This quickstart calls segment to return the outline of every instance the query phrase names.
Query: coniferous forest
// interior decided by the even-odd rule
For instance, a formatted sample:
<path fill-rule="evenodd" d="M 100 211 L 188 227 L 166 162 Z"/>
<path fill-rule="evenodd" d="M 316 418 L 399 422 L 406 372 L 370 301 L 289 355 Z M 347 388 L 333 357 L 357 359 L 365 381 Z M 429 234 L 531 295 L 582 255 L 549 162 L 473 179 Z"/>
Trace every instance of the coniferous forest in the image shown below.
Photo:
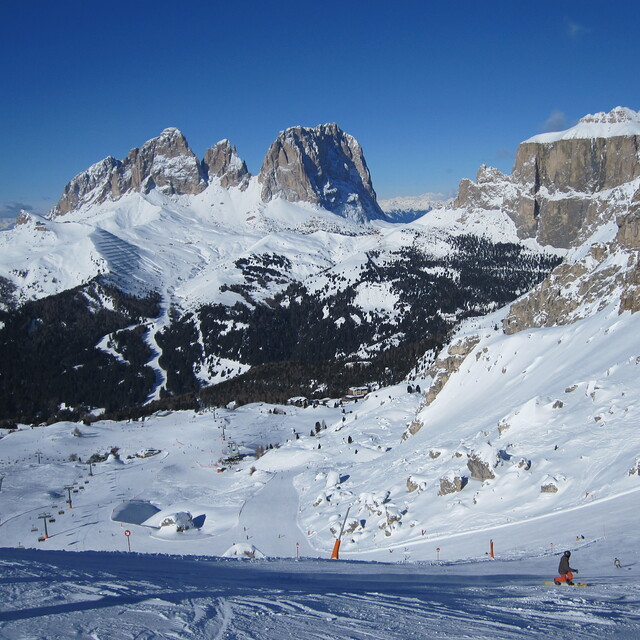
<path fill-rule="evenodd" d="M 531 252 L 516 244 L 495 243 L 477 236 L 450 237 L 451 250 L 443 259 L 411 246 L 383 258 L 371 251 L 361 269 L 347 282 L 344 275 L 329 274 L 324 289 L 313 293 L 301 282 L 287 281 L 288 258 L 271 254 L 258 255 L 236 261 L 245 283 L 223 287 L 238 294 L 239 300 L 231 306 L 208 304 L 186 311 L 172 306 L 164 327 L 151 335 L 151 320 L 159 316 L 161 299 L 156 293 L 140 300 L 98 280 L 57 295 L 19 305 L 8 304 L 11 292 L 8 282 L 2 288 L 4 306 L 0 314 L 0 420 L 30 422 L 85 418 L 95 407 L 117 416 L 138 415 L 164 407 L 193 407 L 257 401 L 282 402 L 297 394 L 311 398 L 340 397 L 348 387 L 366 384 L 381 385 L 402 381 L 426 350 L 438 351 L 450 331 L 460 320 L 499 308 L 534 286 L 560 261 L 557 257 Z M 385 282 L 396 299 L 393 311 L 372 308 L 364 312 L 357 304 L 358 286 Z M 266 298 L 262 294 L 275 283 L 280 292 Z M 220 383 L 209 387 L 203 381 L 215 375 Z M 240 375 L 240 366 L 228 362 L 252 366 L 248 372 Z M 150 365 L 157 354 L 160 373 Z M 154 395 L 160 399 L 149 405 Z"/>

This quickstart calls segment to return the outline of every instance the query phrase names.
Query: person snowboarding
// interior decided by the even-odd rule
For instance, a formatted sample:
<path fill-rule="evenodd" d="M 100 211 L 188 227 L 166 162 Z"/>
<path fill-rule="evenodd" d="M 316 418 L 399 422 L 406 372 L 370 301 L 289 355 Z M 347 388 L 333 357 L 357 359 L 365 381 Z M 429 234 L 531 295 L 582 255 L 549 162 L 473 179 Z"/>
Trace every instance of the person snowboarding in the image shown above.
<path fill-rule="evenodd" d="M 565 581 L 569 585 L 574 585 L 573 578 L 573 573 L 578 573 L 578 570 L 570 567 L 569 560 L 571 552 L 566 550 L 560 560 L 558 571 L 560 575 L 554 579 L 554 583 L 558 585 Z"/>

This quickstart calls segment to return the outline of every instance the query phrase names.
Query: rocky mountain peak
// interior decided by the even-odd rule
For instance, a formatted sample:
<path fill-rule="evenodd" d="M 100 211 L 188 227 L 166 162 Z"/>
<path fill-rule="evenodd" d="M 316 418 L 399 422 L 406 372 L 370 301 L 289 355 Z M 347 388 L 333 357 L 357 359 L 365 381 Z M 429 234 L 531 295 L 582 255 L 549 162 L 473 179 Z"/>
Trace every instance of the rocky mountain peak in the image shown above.
<path fill-rule="evenodd" d="M 122 162 L 111 156 L 96 163 L 75 177 L 65 186 L 62 196 L 51 212 L 52 217 L 63 215 L 81 207 L 81 206 L 100 203 L 111 197 L 116 197 L 120 196 L 119 173 L 122 168 Z"/>
<path fill-rule="evenodd" d="M 635 111 L 625 107 L 618 106 L 609 112 L 601 112 L 594 114 L 588 114 L 581 118 L 580 117 L 579 123 L 604 123 L 608 124 L 632 122 L 640 122 L 640 111 Z"/>
<path fill-rule="evenodd" d="M 132 149 L 123 163 L 121 175 L 121 192 L 136 191 L 148 193 L 155 187 L 167 194 L 193 194 L 201 192 L 207 185 L 203 177 L 199 160 L 191 150 L 184 135 L 177 128 L 167 128 L 159 136 L 148 141 L 140 148 Z"/>
<path fill-rule="evenodd" d="M 541 134 L 525 141 L 518 148 L 512 175 L 506 176 L 494 169 L 482 167 L 475 183 L 466 179 L 461 182 L 456 207 L 475 209 L 502 209 L 515 221 L 520 238 L 534 237 L 542 244 L 562 248 L 569 248 L 582 242 L 600 225 L 625 213 L 630 203 L 630 198 L 640 185 L 635 183 L 640 179 L 640 113 L 626 108 L 619 107 L 610 112 L 584 116 L 576 126 L 563 132 Z"/>
<path fill-rule="evenodd" d="M 219 178 L 222 188 L 237 187 L 244 191 L 247 188 L 250 176 L 246 163 L 239 158 L 235 146 L 232 146 L 228 140 L 225 139 L 220 141 L 206 151 L 203 161 L 203 168 L 210 182 L 214 178 Z"/>
<path fill-rule="evenodd" d="M 293 202 L 303 201 L 318 205 L 341 216 L 360 222 L 385 217 L 377 202 L 370 175 L 361 147 L 354 137 L 343 132 L 337 124 L 331 123 L 311 128 L 296 126 L 281 132 L 268 151 L 259 174 L 259 181 L 262 186 L 262 200 L 268 202 L 278 197 Z"/>
<path fill-rule="evenodd" d="M 63 215 L 84 206 L 101 203 L 108 199 L 115 200 L 129 192 L 149 193 L 154 187 L 167 194 L 193 194 L 201 192 L 207 185 L 198 159 L 191 150 L 184 135 L 176 128 L 166 128 L 159 136 L 148 141 L 139 148 L 132 149 L 123 161 L 110 156 L 96 163 L 75 177 L 66 185 L 61 198 L 51 212 L 52 217 Z"/>

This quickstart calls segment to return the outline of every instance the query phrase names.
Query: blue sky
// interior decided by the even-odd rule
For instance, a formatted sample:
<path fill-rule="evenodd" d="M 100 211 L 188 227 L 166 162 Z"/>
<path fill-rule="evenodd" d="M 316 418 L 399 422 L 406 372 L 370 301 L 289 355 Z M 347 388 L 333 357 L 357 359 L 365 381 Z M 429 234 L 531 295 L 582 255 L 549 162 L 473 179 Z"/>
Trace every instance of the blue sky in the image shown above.
<path fill-rule="evenodd" d="M 69 0 L 17 2 L 5 0 L 0 4 L 0 58 L 4 89 L 0 105 L 0 217 L 10 215 L 20 206 L 48 211 L 72 177 L 108 154 L 120 158 L 170 125 L 181 129 L 198 156 L 220 139 L 229 138 L 254 174 L 279 131 L 290 126 L 336 122 L 361 142 L 379 198 L 455 190 L 461 177 L 473 177 L 483 162 L 510 172 L 518 143 L 540 131 L 567 128 L 583 115 L 623 105 L 639 111 L 640 2 L 623 0 L 613 3 L 582 1 L 427 2 L 394 1 L 252 2 L 113 0 L 105 3 Z"/>

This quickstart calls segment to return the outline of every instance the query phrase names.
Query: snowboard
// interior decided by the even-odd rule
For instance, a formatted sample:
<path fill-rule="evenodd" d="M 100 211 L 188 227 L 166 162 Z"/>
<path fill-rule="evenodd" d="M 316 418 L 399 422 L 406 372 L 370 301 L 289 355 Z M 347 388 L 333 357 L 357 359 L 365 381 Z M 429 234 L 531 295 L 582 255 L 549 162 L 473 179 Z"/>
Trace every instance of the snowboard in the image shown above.
<path fill-rule="evenodd" d="M 557 585 L 554 581 L 545 581 L 544 584 L 546 586 L 564 586 L 569 587 L 573 586 L 580 587 L 585 587 L 589 586 L 588 583 L 580 582 L 576 582 L 572 585 L 567 584 L 567 582 L 561 582 L 561 583 Z"/>

